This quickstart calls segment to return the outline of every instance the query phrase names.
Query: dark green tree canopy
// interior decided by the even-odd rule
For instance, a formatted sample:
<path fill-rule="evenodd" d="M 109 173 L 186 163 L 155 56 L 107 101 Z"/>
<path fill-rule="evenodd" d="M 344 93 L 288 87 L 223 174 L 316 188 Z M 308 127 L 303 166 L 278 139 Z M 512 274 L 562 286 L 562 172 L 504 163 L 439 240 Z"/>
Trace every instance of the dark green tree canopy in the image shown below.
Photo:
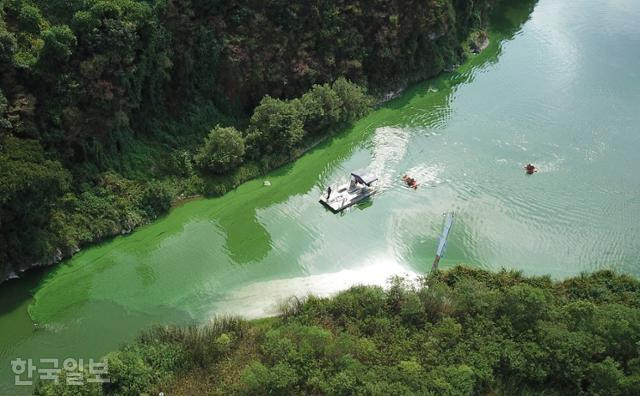
<path fill-rule="evenodd" d="M 338 78 L 332 85 L 332 89 L 340 100 L 342 104 L 343 108 L 341 115 L 341 121 L 347 123 L 352 122 L 366 114 L 372 105 L 372 98 L 367 96 L 365 90 L 361 87 L 350 82 L 343 78 Z"/>
<path fill-rule="evenodd" d="M 211 130 L 211 131 L 205 140 L 204 145 L 195 156 L 196 163 L 200 168 L 209 172 L 221 174 L 226 173 L 235 168 L 243 162 L 245 151 L 244 141 L 242 135 L 233 127 L 222 127 L 218 125 Z"/>
<path fill-rule="evenodd" d="M 48 67 L 54 67 L 62 65 L 69 60 L 74 50 L 77 43 L 77 39 L 71 29 L 65 25 L 54 26 L 44 31 L 42 35 L 44 41 L 44 45 L 40 54 L 39 61 L 44 64 L 44 71 Z"/>
<path fill-rule="evenodd" d="M 304 121 L 305 129 L 310 133 L 326 132 L 326 130 L 340 124 L 343 120 L 342 116 L 344 104 L 341 97 L 328 85 L 314 85 L 310 91 L 304 94 L 301 98 L 301 105 Z"/>
<path fill-rule="evenodd" d="M 284 153 L 289 152 L 300 143 L 304 135 L 304 125 L 299 100 L 286 101 L 273 98 L 267 95 L 263 99 L 254 111 L 250 121 L 249 132 L 254 138 L 251 144 L 255 146 L 259 146 L 259 152 L 267 154 L 274 153 Z"/>
<path fill-rule="evenodd" d="M 48 239 L 43 237 L 47 230 L 52 206 L 61 195 L 69 189 L 70 175 L 59 162 L 46 159 L 44 152 L 38 142 L 6 136 L 0 139 L 0 270 L 6 270 L 9 263 L 40 259 L 52 247 L 47 245 Z"/>
<path fill-rule="evenodd" d="M 0 89 L 0 136 L 11 128 L 11 122 L 6 118 L 6 113 L 8 109 L 8 101 Z"/>

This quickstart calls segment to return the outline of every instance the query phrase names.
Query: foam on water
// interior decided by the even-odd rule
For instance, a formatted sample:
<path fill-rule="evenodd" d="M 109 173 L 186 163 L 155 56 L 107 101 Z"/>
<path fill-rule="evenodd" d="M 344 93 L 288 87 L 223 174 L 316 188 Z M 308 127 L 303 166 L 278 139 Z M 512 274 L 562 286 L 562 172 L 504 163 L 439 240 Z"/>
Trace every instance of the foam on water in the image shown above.
<path fill-rule="evenodd" d="M 377 256 L 362 260 L 363 266 L 334 272 L 307 276 L 256 282 L 242 286 L 231 291 L 215 303 L 209 314 L 210 318 L 220 315 L 240 315 L 250 318 L 278 315 L 278 307 L 292 296 L 303 298 L 308 295 L 313 295 L 319 297 L 326 297 L 356 285 L 371 285 L 386 286 L 391 278 L 395 276 L 402 276 L 410 280 L 418 278 L 419 274 L 399 264 L 391 257 L 383 257 Z"/>

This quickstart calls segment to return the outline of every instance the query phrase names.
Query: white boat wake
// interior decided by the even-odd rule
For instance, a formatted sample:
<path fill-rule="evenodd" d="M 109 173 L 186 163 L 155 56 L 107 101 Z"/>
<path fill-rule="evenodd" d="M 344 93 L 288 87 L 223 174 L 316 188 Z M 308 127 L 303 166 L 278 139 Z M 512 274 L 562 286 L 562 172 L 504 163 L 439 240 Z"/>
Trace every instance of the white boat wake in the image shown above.
<path fill-rule="evenodd" d="M 372 162 L 367 169 L 367 171 L 377 176 L 378 180 L 377 185 L 381 192 L 392 186 L 394 181 L 397 177 L 396 167 L 390 165 L 396 164 L 405 156 L 409 140 L 409 134 L 407 130 L 399 127 L 382 127 L 376 129 L 373 139 L 373 155 Z"/>

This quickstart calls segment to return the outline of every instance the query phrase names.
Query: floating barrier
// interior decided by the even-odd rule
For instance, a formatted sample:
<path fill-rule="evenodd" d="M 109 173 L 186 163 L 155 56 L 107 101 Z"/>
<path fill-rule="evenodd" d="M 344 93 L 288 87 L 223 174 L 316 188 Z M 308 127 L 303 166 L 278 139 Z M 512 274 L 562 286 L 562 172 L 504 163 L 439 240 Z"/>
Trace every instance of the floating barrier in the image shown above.
<path fill-rule="evenodd" d="M 440 259 L 443 257 L 447 247 L 449 234 L 453 224 L 454 214 L 453 212 L 448 212 L 446 216 L 442 233 L 439 238 L 439 243 L 436 252 L 436 256 L 433 263 L 431 273 L 437 271 Z"/>

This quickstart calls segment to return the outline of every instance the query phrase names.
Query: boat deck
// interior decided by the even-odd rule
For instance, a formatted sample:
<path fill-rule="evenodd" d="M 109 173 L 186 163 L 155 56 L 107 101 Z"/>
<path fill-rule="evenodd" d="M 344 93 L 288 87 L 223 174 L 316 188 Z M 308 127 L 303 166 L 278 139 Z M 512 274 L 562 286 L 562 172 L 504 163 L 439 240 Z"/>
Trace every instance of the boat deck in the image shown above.
<path fill-rule="evenodd" d="M 351 189 L 350 190 L 347 185 L 340 187 L 337 191 L 333 191 L 328 201 L 326 196 L 326 192 L 321 196 L 319 202 L 321 203 L 330 210 L 335 213 L 341 212 L 341 211 L 366 199 L 375 193 L 375 189 L 368 187 L 362 187 Z"/>

